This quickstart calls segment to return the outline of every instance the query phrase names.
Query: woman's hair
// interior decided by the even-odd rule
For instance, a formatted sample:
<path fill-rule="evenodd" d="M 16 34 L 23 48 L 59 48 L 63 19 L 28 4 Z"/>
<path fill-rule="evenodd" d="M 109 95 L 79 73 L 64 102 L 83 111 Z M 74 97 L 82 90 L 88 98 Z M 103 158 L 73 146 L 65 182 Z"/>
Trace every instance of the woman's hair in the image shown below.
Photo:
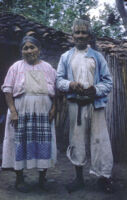
<path fill-rule="evenodd" d="M 21 51 L 26 42 L 29 42 L 33 44 L 38 47 L 39 50 L 41 50 L 41 45 L 39 41 L 35 38 L 31 36 L 25 36 L 22 40 L 21 44 L 20 45 L 20 49 Z"/>
<path fill-rule="evenodd" d="M 39 59 L 42 59 L 42 51 L 41 44 L 38 39 L 37 39 L 32 36 L 25 36 L 25 38 L 24 36 L 20 45 L 20 53 L 22 58 L 22 49 L 26 42 L 29 42 L 35 45 L 36 47 L 37 45 L 37 47 L 40 51 Z"/>

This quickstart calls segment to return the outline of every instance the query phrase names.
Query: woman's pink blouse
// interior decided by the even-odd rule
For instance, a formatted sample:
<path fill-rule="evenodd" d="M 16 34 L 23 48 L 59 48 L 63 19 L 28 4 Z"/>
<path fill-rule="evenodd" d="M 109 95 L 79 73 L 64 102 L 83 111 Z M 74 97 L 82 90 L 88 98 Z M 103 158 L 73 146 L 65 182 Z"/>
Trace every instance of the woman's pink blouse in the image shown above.
<path fill-rule="evenodd" d="M 4 91 L 2 92 L 12 93 L 13 95 L 13 97 L 15 97 L 21 94 L 25 93 L 24 83 L 25 81 L 25 71 L 30 70 L 34 70 L 43 71 L 44 76 L 47 83 L 49 96 L 54 96 L 55 94 L 55 86 L 56 74 L 56 70 L 48 63 L 44 61 L 40 61 L 40 63 L 35 65 L 30 65 L 23 60 L 21 60 L 16 62 L 9 68 L 9 69 L 5 78 L 4 83 L 1 88 Z"/>

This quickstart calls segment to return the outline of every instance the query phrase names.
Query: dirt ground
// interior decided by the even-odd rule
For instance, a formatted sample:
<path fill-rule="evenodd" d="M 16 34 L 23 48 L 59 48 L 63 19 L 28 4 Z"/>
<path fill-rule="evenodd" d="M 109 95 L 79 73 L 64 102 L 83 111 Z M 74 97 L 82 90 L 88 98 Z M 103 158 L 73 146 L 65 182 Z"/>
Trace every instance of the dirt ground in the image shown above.
<path fill-rule="evenodd" d="M 70 194 L 67 191 L 65 185 L 69 182 L 74 178 L 74 170 L 71 164 L 64 153 L 59 153 L 58 156 L 58 161 L 56 167 L 49 170 L 47 176 L 49 188 L 48 192 L 40 190 L 38 187 L 38 173 L 35 169 L 33 170 L 28 170 L 24 171 L 25 173 L 25 180 L 32 185 L 33 188 L 31 192 L 26 194 L 16 191 L 14 186 L 15 180 L 15 173 L 11 171 L 0 171 L 0 200 L 83 200 L 127 200 L 127 164 L 115 164 L 113 172 L 115 181 L 115 188 L 116 190 L 114 194 L 106 194 L 101 191 L 97 185 L 97 178 L 91 175 L 89 175 L 89 165 L 88 163 L 86 167 L 84 167 L 84 176 L 85 184 L 84 189 L 81 190 Z"/>

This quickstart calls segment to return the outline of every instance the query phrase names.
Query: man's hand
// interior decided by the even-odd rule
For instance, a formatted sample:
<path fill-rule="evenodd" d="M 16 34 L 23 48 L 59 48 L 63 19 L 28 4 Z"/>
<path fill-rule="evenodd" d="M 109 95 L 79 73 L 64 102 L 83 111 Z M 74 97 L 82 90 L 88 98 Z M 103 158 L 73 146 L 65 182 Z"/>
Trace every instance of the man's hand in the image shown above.
<path fill-rule="evenodd" d="M 78 94 L 82 94 L 84 90 L 83 85 L 81 83 L 77 82 L 71 82 L 69 86 L 70 90 L 70 91 L 74 92 Z"/>
<path fill-rule="evenodd" d="M 16 111 L 12 111 L 14 112 L 11 112 L 11 122 L 10 122 L 12 126 L 16 128 L 16 127 L 18 123 L 18 115 Z"/>
<path fill-rule="evenodd" d="M 84 89 L 84 95 L 90 97 L 92 99 L 94 99 L 96 95 L 96 90 L 94 86 L 89 87 L 88 89 Z"/>

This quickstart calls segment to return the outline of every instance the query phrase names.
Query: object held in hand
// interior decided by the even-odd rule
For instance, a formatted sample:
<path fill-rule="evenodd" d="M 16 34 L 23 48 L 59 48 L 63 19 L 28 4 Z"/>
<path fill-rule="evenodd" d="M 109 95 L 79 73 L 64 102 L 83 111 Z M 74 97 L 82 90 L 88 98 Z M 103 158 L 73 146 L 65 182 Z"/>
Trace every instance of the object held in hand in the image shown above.
<path fill-rule="evenodd" d="M 96 90 L 94 86 L 89 87 L 88 89 L 84 89 L 84 95 L 90 97 L 91 98 L 95 98 L 96 94 Z"/>
<path fill-rule="evenodd" d="M 84 95 L 76 95 L 76 99 L 79 100 L 87 100 L 92 99 L 88 96 Z"/>
<path fill-rule="evenodd" d="M 78 94 L 82 93 L 84 89 L 82 84 L 78 82 L 71 82 L 69 88 L 70 86 L 70 91 L 78 93 Z"/>

